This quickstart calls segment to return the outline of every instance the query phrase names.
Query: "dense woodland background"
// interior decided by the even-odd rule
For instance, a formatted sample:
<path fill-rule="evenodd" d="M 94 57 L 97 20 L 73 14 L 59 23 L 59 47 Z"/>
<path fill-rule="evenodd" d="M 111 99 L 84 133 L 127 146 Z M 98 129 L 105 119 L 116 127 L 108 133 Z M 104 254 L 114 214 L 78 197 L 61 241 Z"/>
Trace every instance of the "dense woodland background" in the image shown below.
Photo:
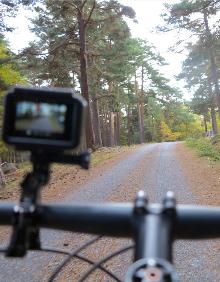
<path fill-rule="evenodd" d="M 194 95 L 192 101 L 184 101 L 183 95 L 179 89 L 171 87 L 169 81 L 163 73 L 163 67 L 166 63 L 152 44 L 139 38 L 133 38 L 127 25 L 126 18 L 136 22 L 135 11 L 130 7 L 124 6 L 114 0 L 105 1 L 93 0 L 28 0 L 13 1 L 1 0 L 0 5 L 0 83 L 0 117 L 2 121 L 3 99 L 5 91 L 12 85 L 19 84 L 39 86 L 66 87 L 71 88 L 86 99 L 89 105 L 86 132 L 86 140 L 87 146 L 94 149 L 104 146 L 129 145 L 138 143 L 182 140 L 190 136 L 198 137 L 211 132 L 216 135 L 220 129 L 220 91 L 219 87 L 220 67 L 220 22 L 219 17 L 220 1 L 214 0 L 182 0 L 175 4 L 165 4 L 165 11 L 162 16 L 165 25 L 157 27 L 157 32 L 168 32 L 173 29 L 180 33 L 184 30 L 188 31 L 189 36 L 188 40 L 179 40 L 171 49 L 174 57 L 176 52 L 187 51 L 188 55 L 182 66 L 182 72 L 176 75 L 176 80 L 184 80 L 186 88 Z M 5 38 L 7 32 L 13 32 L 13 28 L 8 23 L 8 18 L 15 17 L 21 7 L 32 10 L 31 30 L 37 38 L 17 54 L 12 52 Z M 6 150 L 3 144 L 0 151 Z"/>

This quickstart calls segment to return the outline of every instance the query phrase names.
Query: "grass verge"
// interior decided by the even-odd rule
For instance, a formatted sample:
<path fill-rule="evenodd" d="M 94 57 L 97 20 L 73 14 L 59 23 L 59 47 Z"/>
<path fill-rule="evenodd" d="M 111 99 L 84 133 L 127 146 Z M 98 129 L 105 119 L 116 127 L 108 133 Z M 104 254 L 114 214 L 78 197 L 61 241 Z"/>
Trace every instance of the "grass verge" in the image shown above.
<path fill-rule="evenodd" d="M 201 157 L 206 157 L 210 160 L 215 161 L 215 162 L 220 160 L 220 151 L 218 147 L 213 144 L 211 139 L 205 138 L 198 138 L 200 139 L 192 138 L 188 138 L 186 141 L 187 146 L 191 148 L 195 148 Z"/>
<path fill-rule="evenodd" d="M 115 147 L 109 148 L 105 147 L 101 148 L 96 151 L 92 153 L 91 161 L 91 165 L 94 166 L 96 166 L 107 160 L 111 159 L 118 155 L 120 153 L 125 152 L 131 149 L 133 147 L 128 147 L 124 146 L 122 147 Z"/>

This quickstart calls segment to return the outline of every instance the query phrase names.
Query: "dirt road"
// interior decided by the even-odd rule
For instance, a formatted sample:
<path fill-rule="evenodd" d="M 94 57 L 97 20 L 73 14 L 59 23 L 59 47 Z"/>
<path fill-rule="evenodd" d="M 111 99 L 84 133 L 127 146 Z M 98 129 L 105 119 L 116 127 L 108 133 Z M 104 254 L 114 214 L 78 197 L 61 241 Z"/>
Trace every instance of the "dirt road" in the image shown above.
<path fill-rule="evenodd" d="M 66 203 L 93 201 L 97 202 L 110 201 L 119 201 L 124 202 L 133 200 L 137 191 L 141 189 L 146 191 L 150 201 L 156 202 L 160 202 L 167 191 L 173 190 L 179 203 L 189 204 L 199 204 L 201 200 L 199 195 L 190 184 L 185 171 L 185 165 L 176 154 L 177 143 L 145 144 L 105 167 L 101 167 L 94 170 L 95 175 L 88 177 L 87 183 L 81 184 L 78 188 L 71 191 L 63 198 Z M 220 281 L 220 266 L 219 241 L 212 242 L 208 241 L 198 242 L 176 242 L 174 254 L 176 267 L 182 281 L 197 281 L 201 282 L 210 281 L 214 282 Z M 62 258 L 59 256 L 30 253 L 24 260 L 0 258 L 0 281 L 14 282 L 15 281 L 47 281 L 49 274 L 59 262 Z M 44 230 L 42 233 L 42 240 L 44 244 L 68 249 L 76 247 L 89 236 L 80 235 Z M 122 245 L 126 245 L 129 240 L 120 240 L 102 239 L 95 247 L 86 253 L 90 258 L 97 259 Z M 131 260 L 131 252 L 112 261 L 107 264 L 119 277 L 123 278 L 125 269 L 129 264 Z M 68 269 L 62 273 L 56 281 L 76 281 L 80 273 L 86 265 L 74 261 L 72 265 L 72 272 L 70 273 Z M 97 273 L 87 281 L 113 281 L 97 272 Z"/>

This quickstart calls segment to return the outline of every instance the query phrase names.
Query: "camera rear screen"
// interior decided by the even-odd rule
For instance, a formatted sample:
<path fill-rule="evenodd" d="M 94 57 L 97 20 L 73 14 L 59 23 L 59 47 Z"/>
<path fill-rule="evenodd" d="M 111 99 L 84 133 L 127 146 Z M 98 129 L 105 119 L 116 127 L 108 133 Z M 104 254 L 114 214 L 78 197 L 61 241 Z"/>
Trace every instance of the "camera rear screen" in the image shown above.
<path fill-rule="evenodd" d="M 65 130 L 67 110 L 67 106 L 64 104 L 59 104 L 39 103 L 26 101 L 16 102 L 16 107 L 15 130 L 18 132 L 23 132 L 27 136 L 44 138 L 51 137 L 55 135 L 60 135 L 64 134 Z"/>

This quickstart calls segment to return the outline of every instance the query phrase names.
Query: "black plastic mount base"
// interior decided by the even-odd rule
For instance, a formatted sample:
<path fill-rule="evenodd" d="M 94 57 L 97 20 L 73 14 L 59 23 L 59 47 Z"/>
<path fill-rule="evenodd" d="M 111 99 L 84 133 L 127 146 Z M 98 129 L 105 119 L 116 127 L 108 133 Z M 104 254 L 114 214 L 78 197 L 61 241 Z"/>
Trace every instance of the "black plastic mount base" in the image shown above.
<path fill-rule="evenodd" d="M 58 163 L 69 164 L 78 165 L 82 168 L 85 169 L 89 169 L 90 159 L 90 152 L 88 151 L 84 151 L 86 152 L 83 152 L 78 155 L 74 155 L 62 153 L 63 154 L 51 153 L 32 153 L 31 158 L 32 163 L 34 163 L 39 164 L 39 163 L 43 164 Z"/>
<path fill-rule="evenodd" d="M 37 206 L 40 202 L 40 195 L 41 187 L 47 184 L 49 180 L 50 174 L 50 164 L 54 162 L 56 163 L 73 164 L 80 165 L 82 168 L 87 169 L 89 168 L 90 158 L 90 153 L 86 151 L 87 152 L 82 153 L 79 155 L 69 155 L 52 153 L 40 152 L 32 152 L 31 157 L 31 161 L 33 165 L 33 171 L 27 174 L 21 184 L 22 191 L 19 205 L 15 206 L 14 212 L 13 223 L 13 229 L 10 242 L 7 251 L 6 256 L 11 257 L 23 257 L 28 250 L 38 250 L 41 246 L 40 242 L 39 229 L 35 215 L 35 213 Z"/>

